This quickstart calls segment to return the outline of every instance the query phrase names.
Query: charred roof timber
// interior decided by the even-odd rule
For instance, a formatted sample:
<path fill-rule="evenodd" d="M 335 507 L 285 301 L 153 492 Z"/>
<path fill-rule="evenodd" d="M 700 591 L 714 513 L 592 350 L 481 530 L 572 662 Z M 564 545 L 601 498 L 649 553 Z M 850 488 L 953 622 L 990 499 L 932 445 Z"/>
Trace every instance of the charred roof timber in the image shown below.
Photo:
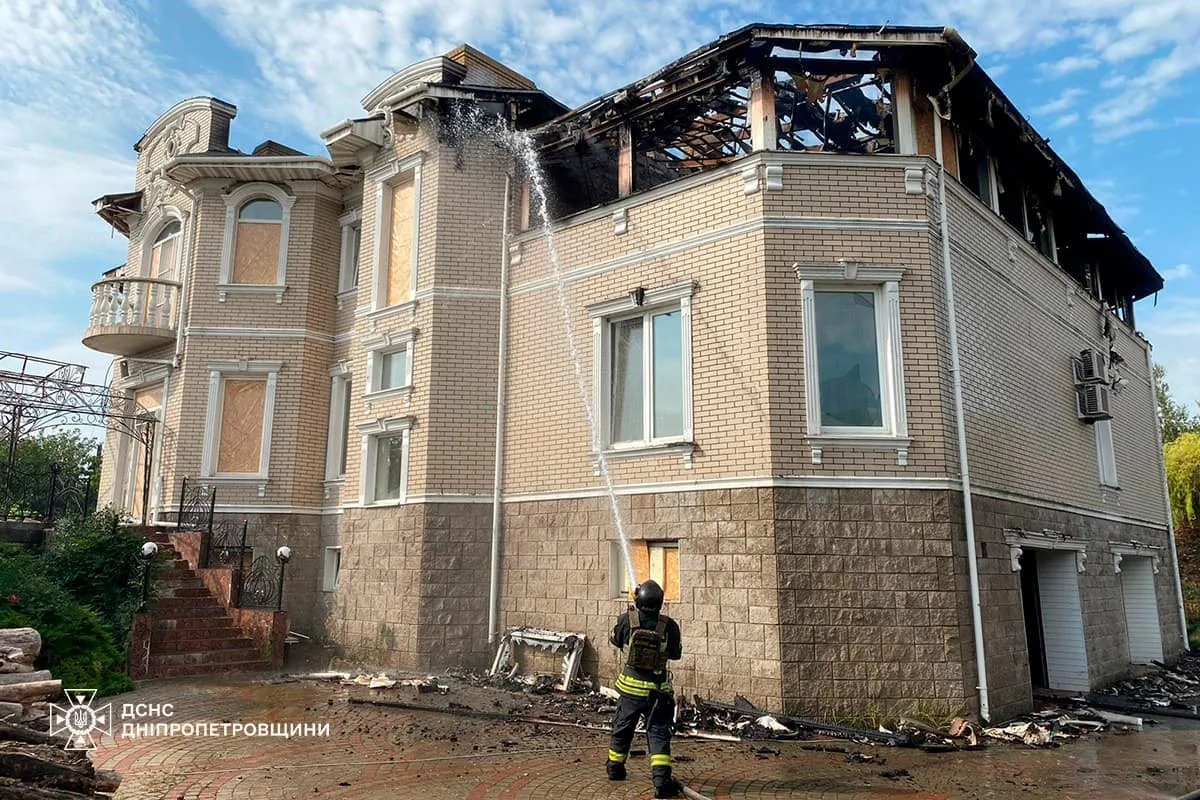
<path fill-rule="evenodd" d="M 912 98 L 935 98 L 938 113 L 951 122 L 957 141 L 959 178 L 1044 253 L 1054 251 L 1061 266 L 1132 325 L 1132 302 L 1162 289 L 1163 281 L 1069 167 L 1030 125 L 975 60 L 976 54 L 953 29 L 936 27 L 794 26 L 753 24 L 723 36 L 635 82 L 607 94 L 534 129 L 558 201 L 557 216 L 566 215 L 764 150 L 881 155 L 899 152 L 896 127 L 898 83 Z M 774 134 L 766 130 L 756 142 L 751 119 L 774 119 Z M 988 167 L 986 177 L 968 173 L 981 161 Z"/>

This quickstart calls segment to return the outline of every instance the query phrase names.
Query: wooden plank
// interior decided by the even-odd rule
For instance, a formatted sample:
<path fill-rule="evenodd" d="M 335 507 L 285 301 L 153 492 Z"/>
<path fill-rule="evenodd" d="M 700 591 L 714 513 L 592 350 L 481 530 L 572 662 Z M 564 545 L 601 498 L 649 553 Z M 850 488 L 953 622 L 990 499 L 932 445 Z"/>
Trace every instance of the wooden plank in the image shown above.
<path fill-rule="evenodd" d="M 634 163 L 631 125 L 627 122 L 620 125 L 619 132 L 618 172 L 618 197 L 628 197 L 634 190 Z"/>
<path fill-rule="evenodd" d="M 663 562 L 664 594 L 667 601 L 678 601 L 680 596 L 679 555 L 679 550 L 678 546 L 663 548 Z"/>
<path fill-rule="evenodd" d="M 773 73 L 758 72 L 752 80 L 749 110 L 752 149 L 756 151 L 777 149 L 778 139 L 776 120 L 776 103 Z"/>

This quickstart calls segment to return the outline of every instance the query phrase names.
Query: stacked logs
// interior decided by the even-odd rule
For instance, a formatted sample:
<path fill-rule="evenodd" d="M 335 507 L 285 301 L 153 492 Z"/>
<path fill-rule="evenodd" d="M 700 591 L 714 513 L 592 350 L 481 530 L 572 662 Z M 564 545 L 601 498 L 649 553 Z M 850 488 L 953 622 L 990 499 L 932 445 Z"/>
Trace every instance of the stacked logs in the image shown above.
<path fill-rule="evenodd" d="M 31 628 L 0 629 L 0 720 L 26 720 L 46 716 L 45 701 L 61 692 L 61 681 L 53 680 L 49 671 L 35 669 L 34 664 L 41 651 L 41 638 L 37 631 Z"/>
<path fill-rule="evenodd" d="M 66 750 L 67 737 L 48 733 L 49 717 L 46 701 L 61 693 L 61 682 L 52 679 L 49 671 L 36 669 L 34 664 L 41 650 L 41 636 L 32 628 L 0 629 L 0 800 L 76 800 L 106 796 L 116 791 L 121 780 L 115 773 L 95 770 L 83 750 Z"/>

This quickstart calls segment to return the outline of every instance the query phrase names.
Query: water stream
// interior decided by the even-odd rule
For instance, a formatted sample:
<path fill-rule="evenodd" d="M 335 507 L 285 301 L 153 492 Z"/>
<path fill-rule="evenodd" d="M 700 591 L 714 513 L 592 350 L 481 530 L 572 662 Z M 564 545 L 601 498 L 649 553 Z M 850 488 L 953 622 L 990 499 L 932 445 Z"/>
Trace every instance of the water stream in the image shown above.
<path fill-rule="evenodd" d="M 528 133 L 514 129 L 499 117 L 485 116 L 478 107 L 459 104 L 455 108 L 451 123 L 460 139 L 464 139 L 475 132 L 492 140 L 518 161 L 530 183 L 532 206 L 531 211 L 536 215 L 547 249 L 547 257 L 554 279 L 560 316 L 572 363 L 580 401 L 584 408 L 603 485 L 608 496 L 630 587 L 637 586 L 630 544 L 607 458 L 601 441 L 599 420 L 583 369 L 568 291 L 557 247 L 556 237 L 550 215 L 545 174 L 532 138 Z"/>

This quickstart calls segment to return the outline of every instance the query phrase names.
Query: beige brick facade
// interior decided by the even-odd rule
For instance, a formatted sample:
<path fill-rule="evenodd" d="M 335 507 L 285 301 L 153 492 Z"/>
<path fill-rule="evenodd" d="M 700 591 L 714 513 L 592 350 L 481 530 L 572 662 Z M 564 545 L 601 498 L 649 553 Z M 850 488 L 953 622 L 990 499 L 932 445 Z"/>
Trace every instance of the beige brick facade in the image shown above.
<path fill-rule="evenodd" d="M 1162 549 L 1164 568 L 1156 580 L 1165 656 L 1180 649 L 1145 341 L 1112 319 L 1123 383 L 1112 399 L 1118 489 L 1101 487 L 1092 428 L 1076 419 L 1070 356 L 1105 344 L 1100 304 L 951 177 L 947 194 L 978 552 L 967 553 L 953 399 L 931 111 L 918 103 L 913 155 L 756 152 L 555 222 L 556 265 L 538 221 L 522 224 L 523 173 L 502 146 L 450 130 L 446 108 L 429 99 L 374 123 L 347 170 L 324 158 L 229 155 L 197 166 L 186 154 L 226 150 L 231 106 L 192 100 L 157 121 L 141 146 L 136 183 L 150 206 L 130 236 L 129 265 L 139 265 L 161 219 L 182 217 L 188 247 L 181 270 L 183 319 L 178 344 L 129 358 L 124 389 L 167 380 L 155 467 L 154 516 L 170 520 L 182 480 L 216 487 L 220 516 L 249 519 L 255 553 L 293 548 L 284 597 L 294 628 L 337 647 L 347 660 L 411 669 L 487 663 L 493 490 L 501 492 L 499 628 L 529 625 L 587 633 L 586 671 L 609 684 L 618 664 L 606 634 L 622 609 L 617 533 L 584 406 L 601 413 L 600 304 L 622 302 L 634 291 L 677 290 L 689 341 L 690 441 L 622 453 L 607 462 L 624 526 L 632 538 L 678 545 L 680 598 L 668 608 L 684 630 L 684 657 L 674 669 L 677 689 L 727 699 L 739 693 L 768 708 L 819 715 L 932 703 L 950 712 L 978 709 L 967 557 L 978 559 L 993 716 L 1028 708 L 1030 687 L 1019 574 L 1012 571 L 1005 532 L 1054 530 L 1084 542 L 1091 559 L 1079 579 L 1091 682 L 1112 680 L 1128 668 L 1120 594 L 1107 543 L 1138 540 Z M 896 274 L 906 433 L 883 442 L 819 441 L 809 431 L 803 273 L 851 264 Z M 222 283 L 230 193 L 251 183 L 270 184 L 290 197 L 285 285 L 245 291 Z M 211 387 L 225 374 L 262 376 L 272 386 L 267 475 L 205 475 L 205 444 L 218 421 Z M 391 184 L 411 176 L 416 200 L 413 294 L 398 306 L 380 307 L 387 275 Z M 334 380 L 351 380 L 345 475 L 326 475 Z M 408 442 L 399 498 L 375 502 L 379 437 Z M 468 48 L 447 56 L 481 87 L 530 89 L 532 84 Z M 405 348 L 411 356 L 411 386 L 382 390 L 373 385 L 383 353 Z M 339 291 L 345 219 L 361 226 L 357 288 Z M 114 433 L 106 446 L 101 498 L 122 505 L 121 447 Z M 506 380 L 501 484 L 494 484 L 500 363 Z M 325 569 L 328 548 L 341 548 L 336 588 Z M 507 347 L 500 353 L 500 317 L 507 307 Z M 569 313 L 570 341 L 560 309 L 560 291 Z"/>

